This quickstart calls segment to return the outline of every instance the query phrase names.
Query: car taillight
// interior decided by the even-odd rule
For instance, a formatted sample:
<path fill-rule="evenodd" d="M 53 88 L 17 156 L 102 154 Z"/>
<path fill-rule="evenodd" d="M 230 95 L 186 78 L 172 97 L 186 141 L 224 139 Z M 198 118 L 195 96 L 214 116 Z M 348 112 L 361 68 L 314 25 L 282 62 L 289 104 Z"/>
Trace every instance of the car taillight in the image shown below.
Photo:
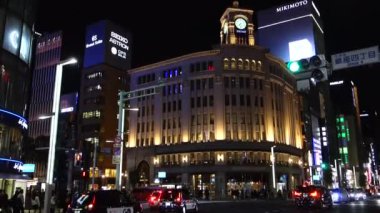
<path fill-rule="evenodd" d="M 302 193 L 297 191 L 294 191 L 294 197 L 298 197 L 301 196 Z"/>
<path fill-rule="evenodd" d="M 181 197 L 180 196 L 176 198 L 175 201 L 179 203 L 183 202 L 182 201 Z"/>
<path fill-rule="evenodd" d="M 89 204 L 87 207 L 88 210 L 90 210 L 95 206 L 93 204 Z"/>
<path fill-rule="evenodd" d="M 87 207 L 88 210 L 92 210 L 95 205 L 96 201 L 95 196 L 94 196 L 92 201 Z"/>
<path fill-rule="evenodd" d="M 153 202 L 157 199 L 156 198 L 155 196 L 151 196 L 150 201 Z"/>
<path fill-rule="evenodd" d="M 318 193 L 319 192 L 315 191 L 309 194 L 311 195 L 309 196 L 314 197 L 318 197 Z"/>

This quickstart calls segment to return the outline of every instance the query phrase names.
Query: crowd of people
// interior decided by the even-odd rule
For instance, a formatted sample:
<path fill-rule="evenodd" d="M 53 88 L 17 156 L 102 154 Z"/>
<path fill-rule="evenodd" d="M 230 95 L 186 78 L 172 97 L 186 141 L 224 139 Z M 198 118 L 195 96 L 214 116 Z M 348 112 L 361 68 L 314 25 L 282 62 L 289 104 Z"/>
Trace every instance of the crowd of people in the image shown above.
<path fill-rule="evenodd" d="M 17 188 L 14 194 L 10 198 L 8 195 L 3 189 L 0 189 L 0 212 L 11 213 L 23 213 L 27 210 L 34 213 L 41 213 L 43 206 L 44 192 L 40 192 L 39 190 L 30 190 L 26 196 L 22 188 Z M 50 200 L 50 212 L 55 213 L 58 208 L 63 208 L 65 213 L 65 209 L 67 198 L 65 197 L 62 198 L 62 202 L 59 201 L 55 192 L 53 190 Z"/>

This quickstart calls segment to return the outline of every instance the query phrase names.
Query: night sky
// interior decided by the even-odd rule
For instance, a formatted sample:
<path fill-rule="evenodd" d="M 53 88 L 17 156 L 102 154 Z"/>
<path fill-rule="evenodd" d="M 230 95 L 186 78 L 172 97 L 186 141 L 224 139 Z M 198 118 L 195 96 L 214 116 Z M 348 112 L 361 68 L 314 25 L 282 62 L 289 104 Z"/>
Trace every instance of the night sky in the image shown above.
<path fill-rule="evenodd" d="M 85 30 L 86 25 L 104 19 L 108 19 L 130 31 L 133 37 L 132 68 L 148 64 L 194 52 L 212 49 L 213 45 L 219 44 L 220 17 L 226 8 L 232 5 L 232 0 L 184 0 L 170 1 L 166 0 L 152 1 L 120 1 L 110 0 L 104 1 L 40 0 L 40 6 L 37 12 L 36 30 L 41 33 L 62 30 L 64 34 L 63 40 L 65 48 L 64 55 L 74 55 L 82 59 L 83 55 Z M 354 0 L 336 1 L 316 0 L 315 2 L 320 11 L 324 25 L 327 56 L 337 53 L 379 45 L 380 41 L 380 35 L 378 25 L 380 18 L 380 10 L 375 1 L 365 0 Z M 371 108 L 375 107 L 380 111 L 380 96 L 373 98 L 373 90 L 380 91 L 377 81 L 380 77 L 380 65 L 363 66 L 341 75 L 354 81 L 358 86 L 362 108 Z M 290 1 L 274 0 L 239 0 L 240 7 L 257 11 Z M 256 23 L 256 16 L 253 21 Z"/>

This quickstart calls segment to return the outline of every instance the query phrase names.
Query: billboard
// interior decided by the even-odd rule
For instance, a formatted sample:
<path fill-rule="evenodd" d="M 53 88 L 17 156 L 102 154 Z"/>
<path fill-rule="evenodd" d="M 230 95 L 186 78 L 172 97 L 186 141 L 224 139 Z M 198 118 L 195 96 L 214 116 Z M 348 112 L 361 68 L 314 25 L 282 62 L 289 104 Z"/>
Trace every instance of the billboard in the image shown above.
<path fill-rule="evenodd" d="M 258 23 L 257 44 L 265 48 L 269 48 L 271 53 L 285 61 L 285 62 L 297 60 L 304 58 L 308 58 L 314 55 L 321 54 L 324 48 L 318 43 L 320 43 L 319 38 L 324 36 L 319 36 L 316 34 L 324 34 L 319 16 L 319 12 L 313 2 L 308 0 L 303 1 L 297 1 L 273 7 L 262 11 L 258 11 L 257 16 Z M 319 30 L 315 30 L 316 27 Z"/>
<path fill-rule="evenodd" d="M 130 47 L 131 43 L 131 35 L 126 31 L 122 28 L 106 20 L 102 20 L 102 21 L 89 25 L 86 30 L 85 44 L 84 69 L 95 65 L 104 64 L 104 63 L 115 67 L 121 69 L 129 69 L 131 61 L 131 51 Z"/>
<path fill-rule="evenodd" d="M 71 93 L 69 94 L 65 94 L 61 96 L 60 105 L 60 113 L 64 113 L 76 111 L 78 95 L 78 93 Z"/>
<path fill-rule="evenodd" d="M 331 59 L 333 70 L 337 70 L 342 69 L 359 66 L 367 64 L 376 63 L 380 62 L 379 47 L 377 46 L 372 46 L 374 47 L 370 47 L 357 50 L 350 51 L 332 55 Z"/>

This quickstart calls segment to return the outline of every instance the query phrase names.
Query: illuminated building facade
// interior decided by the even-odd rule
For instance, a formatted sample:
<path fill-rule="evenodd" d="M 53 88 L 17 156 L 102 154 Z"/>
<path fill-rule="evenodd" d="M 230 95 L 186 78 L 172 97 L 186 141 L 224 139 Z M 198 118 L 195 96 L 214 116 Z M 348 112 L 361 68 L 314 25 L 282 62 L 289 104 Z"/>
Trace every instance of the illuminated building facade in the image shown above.
<path fill-rule="evenodd" d="M 62 32 L 54 32 L 56 33 L 46 34 L 38 38 L 36 47 L 34 71 L 32 79 L 32 90 L 29 114 L 29 127 L 28 136 L 35 139 L 40 136 L 50 136 L 50 119 L 40 119 L 41 116 L 49 116 L 52 110 L 53 100 L 52 101 L 55 79 L 56 66 L 61 61 L 62 37 Z"/>
<path fill-rule="evenodd" d="M 2 160 L 11 158 L 13 163 L 22 158 L 22 149 L 28 127 L 27 117 L 27 104 L 29 93 L 30 65 L 33 39 L 33 29 L 36 1 L 22 0 L 18 1 L 1 1 L 0 6 L 0 42 L 1 46 L 0 55 L 0 156 Z M 21 170 L 17 169 L 1 169 L 0 174 L 0 187 L 6 190 L 9 195 L 14 194 L 12 190 L 16 187 L 26 188 L 26 183 L 22 181 Z M 0 168 L 7 164 L 1 163 Z M 22 165 L 24 162 L 18 162 Z"/>
<path fill-rule="evenodd" d="M 286 62 L 312 57 L 312 56 L 325 53 L 324 32 L 319 10 L 312 0 L 306 0 L 302 1 L 297 1 L 289 2 L 264 10 L 257 11 L 258 27 L 257 43 L 262 46 L 269 48 L 272 54 L 282 59 Z"/>
<path fill-rule="evenodd" d="M 255 45 L 253 34 L 252 10 L 238 8 L 236 1 L 233 7 L 227 8 L 220 20 L 221 26 L 221 47 L 218 49 L 190 54 L 130 70 L 130 88 L 142 97 L 129 100 L 130 107 L 140 108 L 137 113 L 129 113 L 127 129 L 128 146 L 126 156 L 128 178 L 130 185 L 152 184 L 157 178 L 161 184 L 179 184 L 188 186 L 198 197 L 204 196 L 203 192 L 208 189 L 211 197 L 222 198 L 230 196 L 237 190 L 243 189 L 250 192 L 254 190 L 269 189 L 272 184 L 271 161 L 271 147 L 275 145 L 276 189 L 292 188 L 302 180 L 302 137 L 298 98 L 295 78 L 287 70 L 283 62 L 269 53 L 267 49 Z M 160 84 L 160 93 L 152 94 L 150 88 Z"/>
<path fill-rule="evenodd" d="M 81 143 L 78 149 L 82 151 L 82 165 L 85 173 L 89 173 L 90 181 L 94 175 L 96 187 L 100 185 L 105 185 L 111 187 L 115 184 L 116 166 L 112 160 L 113 150 L 113 143 L 117 135 L 118 113 L 118 95 L 119 90 L 126 90 L 128 87 L 127 71 L 130 66 L 130 50 L 131 38 L 130 34 L 118 26 L 108 21 L 104 20 L 87 26 L 85 41 L 85 52 L 81 79 L 80 100 L 79 99 L 78 137 Z M 95 170 L 92 169 L 95 164 Z"/>
<path fill-rule="evenodd" d="M 363 163 L 366 161 L 364 151 L 364 145 L 362 137 L 359 103 L 357 88 L 352 81 L 344 80 L 338 80 L 336 81 L 330 82 L 330 92 L 336 115 L 335 125 L 336 123 L 337 140 L 337 144 L 334 144 L 335 148 L 338 152 L 339 159 L 343 170 L 341 179 L 343 186 L 347 186 L 354 187 L 355 183 L 354 182 L 355 180 L 353 176 L 354 171 L 353 167 L 355 167 L 357 173 L 356 182 L 357 186 L 359 182 L 359 174 L 361 174 Z"/>

